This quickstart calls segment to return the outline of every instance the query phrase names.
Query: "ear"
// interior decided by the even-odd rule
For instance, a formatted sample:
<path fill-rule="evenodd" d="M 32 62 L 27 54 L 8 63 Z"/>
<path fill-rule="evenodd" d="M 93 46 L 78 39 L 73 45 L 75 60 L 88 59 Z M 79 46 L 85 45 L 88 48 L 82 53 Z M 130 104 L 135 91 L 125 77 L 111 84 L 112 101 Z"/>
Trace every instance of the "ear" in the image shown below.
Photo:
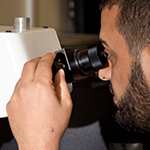
<path fill-rule="evenodd" d="M 99 70 L 98 75 L 100 79 L 106 81 L 111 79 L 111 64 L 108 59 L 108 65 L 104 67 Z"/>

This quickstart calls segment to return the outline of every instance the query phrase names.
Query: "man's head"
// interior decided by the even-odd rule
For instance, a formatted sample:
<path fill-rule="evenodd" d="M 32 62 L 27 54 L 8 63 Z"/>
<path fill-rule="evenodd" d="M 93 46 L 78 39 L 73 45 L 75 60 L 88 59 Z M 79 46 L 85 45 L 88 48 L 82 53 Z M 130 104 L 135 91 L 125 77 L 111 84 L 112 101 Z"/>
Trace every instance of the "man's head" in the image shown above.
<path fill-rule="evenodd" d="M 108 61 L 108 66 L 100 70 L 99 73 L 100 78 L 104 78 L 111 81 L 114 95 L 114 101 L 117 105 L 119 109 L 116 115 L 116 118 L 119 123 L 123 125 L 124 124 L 129 126 L 127 127 L 136 127 L 148 130 L 150 129 L 150 66 L 150 5 L 150 0 L 104 0 L 101 4 L 101 11 L 102 9 L 101 18 L 101 24 L 100 39 L 105 48 L 105 51 L 111 55 Z"/>

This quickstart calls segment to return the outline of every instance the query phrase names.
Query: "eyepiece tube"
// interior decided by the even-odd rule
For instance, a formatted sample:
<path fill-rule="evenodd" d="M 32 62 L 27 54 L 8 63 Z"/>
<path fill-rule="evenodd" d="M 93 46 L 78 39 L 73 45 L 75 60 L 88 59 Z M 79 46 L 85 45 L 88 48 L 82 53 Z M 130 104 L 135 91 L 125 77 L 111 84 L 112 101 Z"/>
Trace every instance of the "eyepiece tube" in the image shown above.
<path fill-rule="evenodd" d="M 53 66 L 54 69 L 58 71 L 61 67 L 57 67 L 60 66 L 65 66 L 64 69 L 67 83 L 71 82 L 95 76 L 95 72 L 99 70 L 100 68 L 104 67 L 107 63 L 107 55 L 104 51 L 104 48 L 102 47 L 97 46 L 89 49 L 81 47 L 75 48 L 67 48 L 56 52 L 55 64 L 61 64 L 61 65 Z M 52 70 L 55 72 L 57 72 L 56 71 Z M 63 63 L 65 65 L 62 65 Z"/>

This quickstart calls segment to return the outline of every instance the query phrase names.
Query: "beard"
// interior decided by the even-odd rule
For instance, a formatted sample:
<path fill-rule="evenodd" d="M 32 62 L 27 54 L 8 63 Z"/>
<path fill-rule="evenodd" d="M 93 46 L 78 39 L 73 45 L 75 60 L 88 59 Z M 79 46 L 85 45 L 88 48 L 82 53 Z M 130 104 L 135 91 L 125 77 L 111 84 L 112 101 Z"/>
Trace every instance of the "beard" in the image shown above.
<path fill-rule="evenodd" d="M 148 131 L 150 131 L 150 88 L 148 84 L 145 76 L 140 62 L 139 59 L 133 63 L 131 69 L 131 73 L 129 79 L 129 83 L 127 87 L 125 92 L 121 98 L 117 100 L 117 103 L 118 111 L 117 111 L 115 116 L 116 122 L 120 124 L 121 126 L 129 131 L 133 130 L 136 131 L 141 131 L 143 132 L 147 130 Z"/>

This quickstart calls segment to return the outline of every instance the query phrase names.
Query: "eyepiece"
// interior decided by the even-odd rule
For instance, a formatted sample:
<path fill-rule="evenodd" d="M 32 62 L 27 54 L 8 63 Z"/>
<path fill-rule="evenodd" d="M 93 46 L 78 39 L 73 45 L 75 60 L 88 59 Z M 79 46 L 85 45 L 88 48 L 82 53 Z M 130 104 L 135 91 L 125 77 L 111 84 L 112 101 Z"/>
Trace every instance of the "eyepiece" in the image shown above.
<path fill-rule="evenodd" d="M 85 72 L 92 70 L 97 71 L 101 68 L 107 64 L 107 55 L 104 51 L 103 47 L 96 46 L 98 47 L 95 47 L 81 51 L 75 50 L 74 53 L 74 59 L 75 63 L 80 71 Z"/>

